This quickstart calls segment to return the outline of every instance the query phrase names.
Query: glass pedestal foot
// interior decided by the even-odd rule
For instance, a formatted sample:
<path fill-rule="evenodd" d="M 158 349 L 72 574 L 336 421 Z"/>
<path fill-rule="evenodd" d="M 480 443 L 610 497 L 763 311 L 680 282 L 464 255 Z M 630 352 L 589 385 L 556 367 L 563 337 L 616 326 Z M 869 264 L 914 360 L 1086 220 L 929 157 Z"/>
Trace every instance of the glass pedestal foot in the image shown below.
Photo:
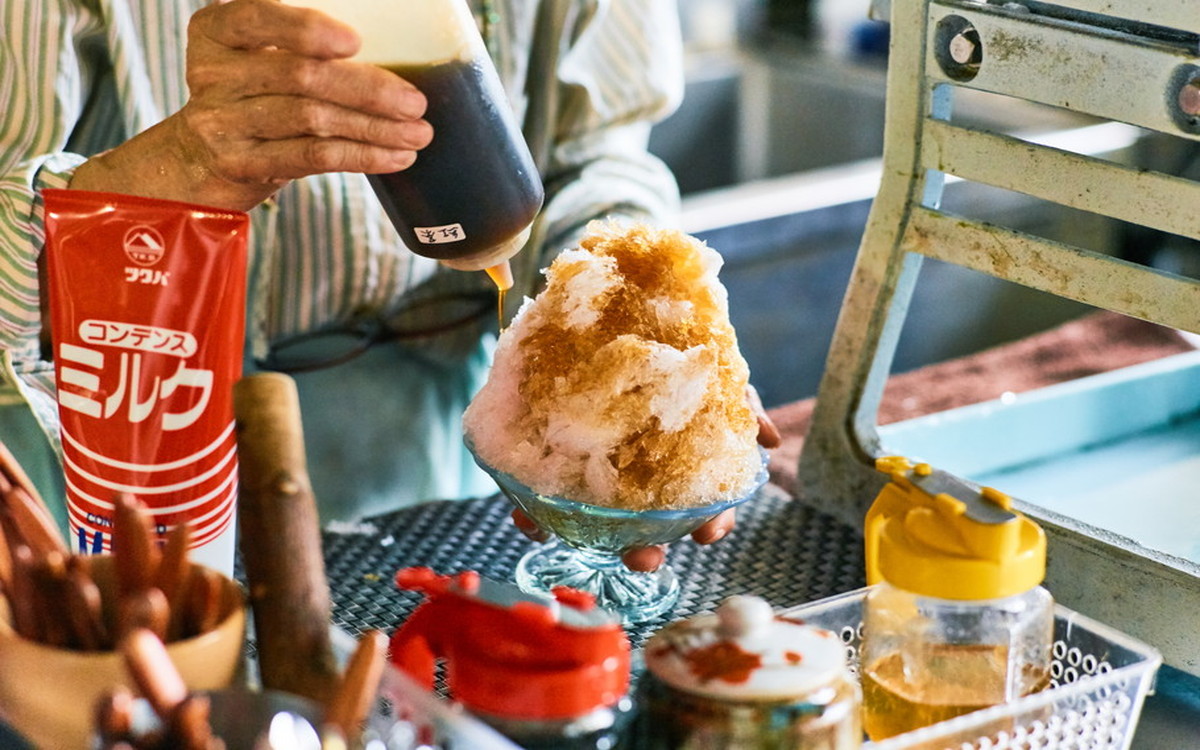
<path fill-rule="evenodd" d="M 679 595 L 679 584 L 673 572 L 665 564 L 653 573 L 635 572 L 625 567 L 618 555 L 571 547 L 557 541 L 524 555 L 518 564 L 515 579 L 519 587 L 530 593 L 551 593 L 554 588 L 564 586 L 594 595 L 597 605 L 617 615 L 625 625 L 649 621 L 669 611 L 675 604 Z"/>

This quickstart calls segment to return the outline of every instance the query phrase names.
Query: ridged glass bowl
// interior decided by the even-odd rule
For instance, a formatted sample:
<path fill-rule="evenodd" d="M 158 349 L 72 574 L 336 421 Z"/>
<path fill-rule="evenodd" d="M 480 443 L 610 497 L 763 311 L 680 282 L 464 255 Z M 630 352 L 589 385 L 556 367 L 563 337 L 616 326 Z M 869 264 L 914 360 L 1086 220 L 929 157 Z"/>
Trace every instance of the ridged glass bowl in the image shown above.
<path fill-rule="evenodd" d="M 595 505 L 537 493 L 511 475 L 490 466 L 476 454 L 469 436 L 465 442 L 479 466 L 492 477 L 506 497 L 542 530 L 554 536 L 554 540 L 526 554 L 517 565 L 516 582 L 524 591 L 547 593 L 563 586 L 591 593 L 599 605 L 611 611 L 628 624 L 648 621 L 672 609 L 680 593 L 677 578 L 666 564 L 651 573 L 631 571 L 621 561 L 621 553 L 632 548 L 670 543 L 682 538 L 726 510 L 752 499 L 768 479 L 767 454 L 762 451 L 762 466 L 751 490 L 735 499 L 687 509 L 633 511 Z"/>

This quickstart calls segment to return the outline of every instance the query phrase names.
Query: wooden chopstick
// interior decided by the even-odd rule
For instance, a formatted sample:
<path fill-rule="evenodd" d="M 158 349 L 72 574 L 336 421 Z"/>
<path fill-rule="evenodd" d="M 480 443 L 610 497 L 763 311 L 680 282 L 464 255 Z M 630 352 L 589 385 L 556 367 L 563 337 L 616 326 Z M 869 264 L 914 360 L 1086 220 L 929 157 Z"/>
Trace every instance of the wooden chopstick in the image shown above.
<path fill-rule="evenodd" d="M 166 596 L 170 615 L 167 634 L 170 641 L 181 637 L 185 612 L 184 603 L 189 583 L 189 568 L 188 553 L 192 537 L 190 524 L 180 523 L 171 529 L 162 548 L 159 564 L 154 579 L 154 585 Z"/>
<path fill-rule="evenodd" d="M 145 629 L 134 629 L 120 643 L 127 667 L 137 686 L 167 727 L 167 734 L 162 739 L 161 746 L 186 750 L 210 750 L 224 746 L 213 736 L 210 721 L 210 704 L 207 697 L 190 694 L 177 668 L 171 660 L 161 639 Z"/>
<path fill-rule="evenodd" d="M 135 698 L 132 692 L 126 688 L 119 686 L 97 703 L 94 711 L 96 731 L 103 748 L 115 748 L 124 745 L 131 747 L 134 736 L 134 710 Z"/>
<path fill-rule="evenodd" d="M 161 640 L 149 630 L 136 628 L 121 639 L 120 647 L 130 674 L 137 687 L 160 717 L 166 717 L 188 695 L 188 689 Z"/>
<path fill-rule="evenodd" d="M 388 638 L 381 630 L 370 630 L 362 635 L 354 652 L 351 656 L 334 694 L 326 708 L 324 725 L 335 728 L 344 739 L 359 736 L 362 724 L 366 719 L 376 695 L 386 662 Z"/>
<path fill-rule="evenodd" d="M 32 550 L 27 545 L 21 545 L 13 549 L 13 572 L 12 583 L 8 594 L 14 629 L 18 634 L 27 639 L 41 641 L 43 636 L 40 611 L 40 607 L 37 601 L 38 593 L 35 586 L 34 573 L 35 562 Z"/>
<path fill-rule="evenodd" d="M 13 563 L 12 554 L 7 536 L 0 527 L 0 588 L 7 593 L 11 584 Z"/>
<path fill-rule="evenodd" d="M 6 506 L 19 505 L 12 510 L 17 517 L 19 529 L 24 533 L 32 533 L 32 537 L 25 541 L 36 551 L 55 548 L 66 550 L 67 548 L 52 514 L 34 485 L 7 446 L 0 442 L 0 494 Z M 11 547 L 15 540 L 9 539 Z"/>
<path fill-rule="evenodd" d="M 113 535 L 112 547 L 118 594 L 123 596 L 153 587 L 162 554 L 157 544 L 152 519 L 144 504 L 133 496 L 126 493 L 119 493 L 114 500 Z"/>
<path fill-rule="evenodd" d="M 65 599 L 67 574 L 66 557 L 63 553 L 56 550 L 48 553 L 40 560 L 36 560 L 32 567 L 32 577 L 35 587 L 35 602 L 38 607 L 42 633 L 41 641 L 52 646 L 63 648 L 70 646 L 72 642 L 72 631 L 69 620 L 60 614 L 60 603 Z"/>
<path fill-rule="evenodd" d="M 112 642 L 103 619 L 101 591 L 90 575 L 89 566 L 80 563 L 87 558 L 73 556 L 68 561 L 65 603 L 73 631 L 75 643 L 83 650 L 98 650 L 111 647 Z"/>
<path fill-rule="evenodd" d="M 224 608 L 223 595 L 224 586 L 220 574 L 209 568 L 197 567 L 192 569 L 187 591 L 180 605 L 185 614 L 184 638 L 214 629 L 220 620 Z"/>
<path fill-rule="evenodd" d="M 117 602 L 116 640 L 120 643 L 130 633 L 140 630 L 147 630 L 160 640 L 165 640 L 170 615 L 165 595 L 156 588 L 146 588 L 122 595 Z"/>
<path fill-rule="evenodd" d="M 13 485 L 3 493 L 3 512 L 10 521 L 13 532 L 39 556 L 52 551 L 67 552 L 67 547 L 60 533 L 57 525 L 45 507 L 25 488 L 19 485 Z M 10 546 L 14 540 L 9 538 Z"/>

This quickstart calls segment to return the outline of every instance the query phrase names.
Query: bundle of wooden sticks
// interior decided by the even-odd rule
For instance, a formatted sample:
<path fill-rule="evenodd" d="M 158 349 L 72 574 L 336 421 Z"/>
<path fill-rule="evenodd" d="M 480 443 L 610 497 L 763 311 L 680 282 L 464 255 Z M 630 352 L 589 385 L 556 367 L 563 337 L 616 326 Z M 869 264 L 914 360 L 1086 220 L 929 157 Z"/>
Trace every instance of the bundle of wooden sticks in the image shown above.
<path fill-rule="evenodd" d="M 243 601 L 219 572 L 188 562 L 191 528 L 186 523 L 175 526 L 160 540 L 145 504 L 128 494 L 115 496 L 111 556 L 72 555 L 46 505 L 12 454 L 0 442 L 0 602 L 8 605 L 12 629 L 21 637 L 54 647 L 85 651 L 120 651 L 138 690 L 159 717 L 161 727 L 137 735 L 133 725 L 135 693 L 125 688 L 115 688 L 94 706 L 96 734 L 101 747 L 128 750 L 220 750 L 226 746 L 212 731 L 209 698 L 188 691 L 166 648 L 166 644 L 212 630 Z M 375 698 L 386 660 L 387 637 L 379 630 L 364 633 L 322 708 L 321 738 L 323 747 L 346 747 L 345 739 L 357 736 Z"/>
<path fill-rule="evenodd" d="M 168 750 L 224 750 L 225 745 L 221 739 L 215 736 L 211 726 L 211 705 L 207 696 L 190 693 L 161 640 L 152 632 L 143 628 L 136 628 L 124 637 L 121 646 L 126 664 L 138 688 L 161 721 L 162 727 L 139 733 L 135 732 L 134 709 L 135 697 L 132 691 L 123 687 L 117 688 L 97 702 L 95 709 L 96 740 L 101 750 Z"/>
<path fill-rule="evenodd" d="M 0 575 L 0 583 L 9 608 L 13 629 L 22 637 L 56 647 L 88 651 L 113 649 L 133 628 L 144 627 L 168 642 L 210 631 L 239 602 L 227 601 L 229 590 L 219 572 L 189 563 L 188 554 L 191 532 L 187 523 L 172 527 L 160 546 L 151 516 L 141 502 L 128 494 L 115 497 L 110 581 L 103 579 L 96 558 L 70 553 L 49 512 L 9 451 L 0 446 Z"/>
<path fill-rule="evenodd" d="M 122 640 L 121 647 L 126 663 L 139 691 L 147 700 L 160 721 L 160 727 L 138 733 L 134 726 L 134 694 L 124 687 L 114 690 L 100 700 L 95 709 L 96 735 L 100 750 L 224 750 L 225 744 L 211 727 L 211 703 L 207 695 L 189 692 L 160 639 L 146 629 L 136 628 Z M 381 631 L 367 631 L 360 639 L 324 712 L 319 733 L 319 744 L 322 750 L 351 747 L 374 701 L 386 660 L 387 638 Z"/>

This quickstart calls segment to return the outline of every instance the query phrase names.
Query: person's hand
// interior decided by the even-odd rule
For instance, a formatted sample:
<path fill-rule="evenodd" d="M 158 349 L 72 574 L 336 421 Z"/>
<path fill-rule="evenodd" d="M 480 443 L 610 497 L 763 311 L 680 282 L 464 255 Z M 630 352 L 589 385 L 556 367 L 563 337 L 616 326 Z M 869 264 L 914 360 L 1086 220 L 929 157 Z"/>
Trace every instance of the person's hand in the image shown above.
<path fill-rule="evenodd" d="M 193 16 L 188 28 L 186 77 L 190 97 L 181 110 L 141 135 L 79 167 L 71 186 L 86 189 L 117 189 L 154 197 L 186 200 L 246 211 L 273 195 L 288 180 L 325 172 L 387 173 L 408 168 L 432 137 L 432 128 L 423 118 L 426 98 L 406 80 L 377 66 L 347 61 L 361 44 L 353 29 L 314 10 L 289 6 L 274 0 L 233 0 L 206 6 Z"/>
<path fill-rule="evenodd" d="M 748 384 L 746 388 L 746 398 L 757 419 L 758 425 L 757 441 L 759 445 L 768 450 L 779 447 L 782 441 L 781 433 L 771 419 L 764 407 L 757 391 L 753 386 Z"/>
<path fill-rule="evenodd" d="M 763 448 L 770 449 L 778 447 L 781 442 L 781 435 L 767 413 L 755 388 L 747 385 L 747 399 L 758 420 L 758 442 Z M 631 570 L 643 572 L 654 572 L 665 562 L 666 544 L 633 548 L 622 553 L 622 561 Z M 711 544 L 725 537 L 736 525 L 736 509 L 730 508 L 699 527 L 691 535 L 692 539 L 699 544 Z M 534 541 L 546 541 L 550 536 L 538 527 L 531 519 L 518 509 L 513 509 L 512 516 L 514 525 L 527 537 Z"/>

